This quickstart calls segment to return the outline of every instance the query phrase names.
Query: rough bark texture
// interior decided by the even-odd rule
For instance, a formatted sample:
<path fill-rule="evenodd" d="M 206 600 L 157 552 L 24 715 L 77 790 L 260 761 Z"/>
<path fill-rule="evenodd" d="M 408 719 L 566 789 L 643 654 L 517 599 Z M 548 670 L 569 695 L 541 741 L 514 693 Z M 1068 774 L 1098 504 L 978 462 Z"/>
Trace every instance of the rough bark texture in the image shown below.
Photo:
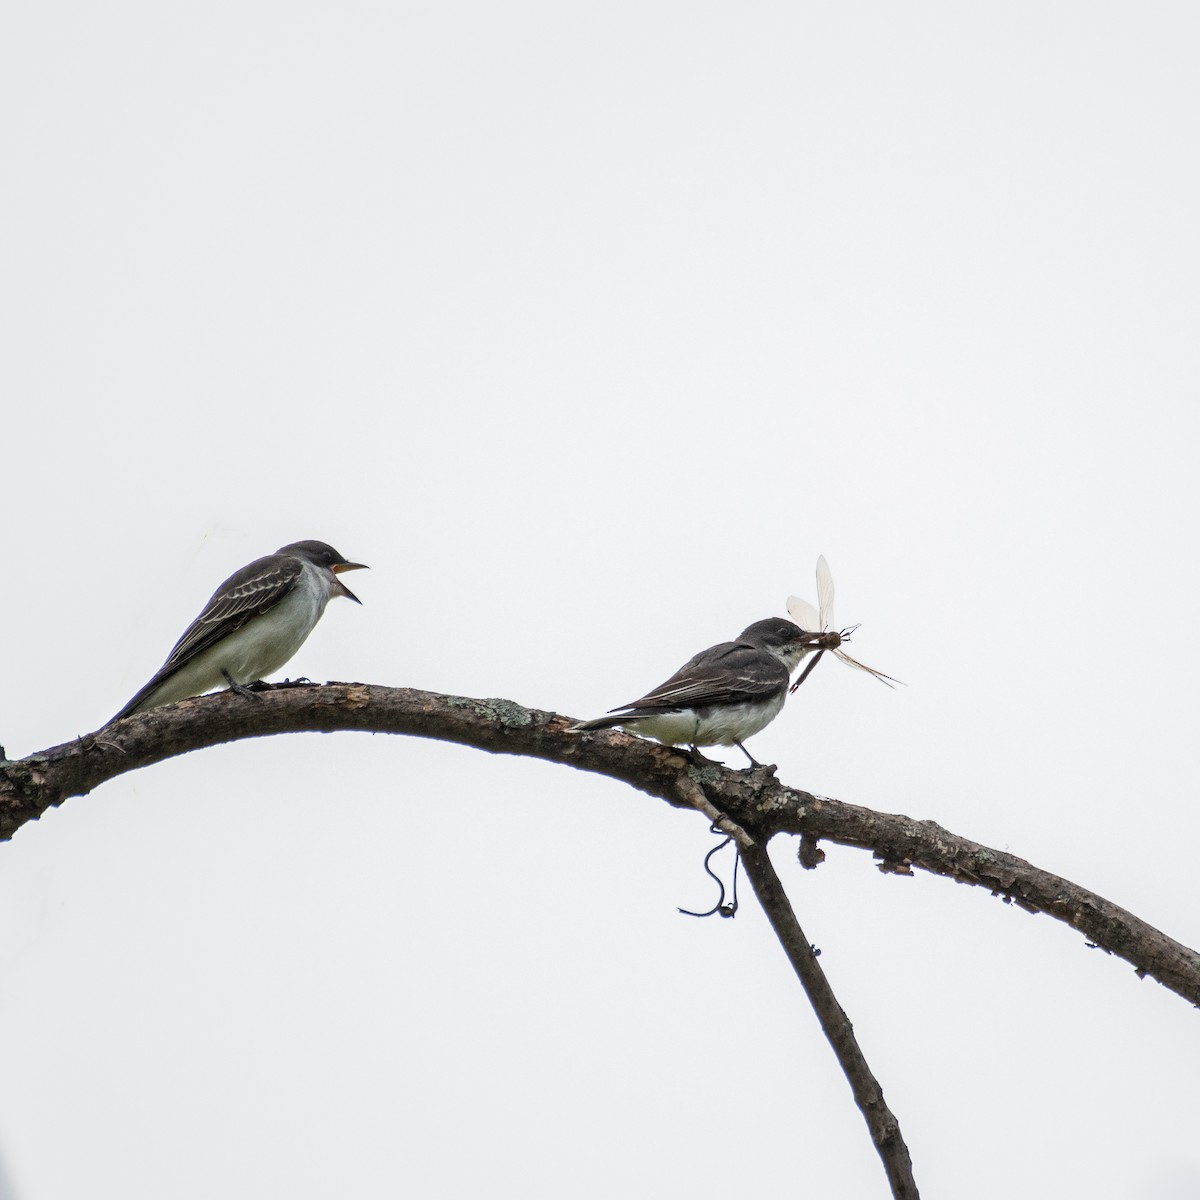
<path fill-rule="evenodd" d="M 1016 857 L 957 836 L 934 823 L 859 807 L 784 786 L 767 770 L 747 772 L 693 764 L 687 754 L 615 731 L 568 733 L 572 719 L 500 699 L 475 699 L 356 683 L 317 685 L 275 685 L 249 698 L 226 692 L 169 705 L 110 725 L 97 732 L 16 761 L 0 761 L 0 838 L 6 838 L 45 810 L 117 776 L 186 752 L 233 740 L 291 732 L 367 731 L 427 737 L 472 746 L 489 752 L 533 756 L 616 778 L 678 807 L 691 807 L 676 785 L 682 774 L 698 783 L 713 806 L 764 843 L 776 832 L 803 836 L 810 849 L 818 838 L 871 850 L 885 871 L 910 875 L 915 867 L 980 887 L 1033 912 L 1042 912 L 1075 928 L 1093 944 L 1122 958 L 1194 1004 L 1200 1004 L 1200 955 L 1093 892 Z"/>

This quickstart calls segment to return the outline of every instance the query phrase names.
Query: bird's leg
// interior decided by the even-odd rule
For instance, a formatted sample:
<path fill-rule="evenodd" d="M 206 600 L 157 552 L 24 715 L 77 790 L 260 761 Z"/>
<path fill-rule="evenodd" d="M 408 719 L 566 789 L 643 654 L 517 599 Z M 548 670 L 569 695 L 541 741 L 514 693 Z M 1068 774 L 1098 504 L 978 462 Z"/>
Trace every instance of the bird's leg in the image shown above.
<path fill-rule="evenodd" d="M 243 685 L 236 682 L 227 670 L 222 669 L 222 674 L 229 686 L 229 689 L 238 695 L 256 699 L 259 699 L 254 690 L 255 685 L 260 688 L 264 686 L 261 680 L 249 685 Z"/>
<path fill-rule="evenodd" d="M 777 769 L 777 765 L 773 764 L 763 764 L 754 759 L 750 753 L 740 741 L 733 743 L 745 754 L 750 763 L 749 770 L 765 770 L 774 775 Z"/>

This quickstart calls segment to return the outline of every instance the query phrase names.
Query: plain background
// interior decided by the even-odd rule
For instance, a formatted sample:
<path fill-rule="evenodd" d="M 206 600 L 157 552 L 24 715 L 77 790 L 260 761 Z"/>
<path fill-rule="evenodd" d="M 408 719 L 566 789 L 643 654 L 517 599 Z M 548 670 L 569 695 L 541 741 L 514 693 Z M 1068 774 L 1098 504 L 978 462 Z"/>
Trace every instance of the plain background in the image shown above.
<path fill-rule="evenodd" d="M 829 557 L 856 655 L 909 684 L 896 692 L 827 661 L 751 748 L 794 786 L 943 824 L 1091 887 L 1192 946 L 1200 942 L 1196 884 L 1197 583 L 1200 15 L 1180 3 L 820 4 L 45 3 L 9 6 L 0 29 L 3 542 L 0 739 L 14 758 L 97 728 L 151 674 L 219 581 L 245 562 L 296 538 L 321 538 L 373 568 L 352 581 L 365 606 L 336 603 L 286 673 L 493 696 L 589 717 L 643 693 L 695 652 L 812 593 L 816 555 Z M 690 921 L 675 910 L 711 904 L 706 824 L 607 780 L 415 740 L 340 734 L 246 742 L 171 761 L 76 798 L 0 845 L 0 1196 L 7 1200 L 91 1197 L 884 1196 L 884 1178 L 846 1084 L 752 898 L 735 921 Z M 1192 1198 L 1200 1194 L 1195 1092 L 1200 1036 L 1188 1004 L 1056 923 L 940 879 L 880 876 L 865 853 L 837 848 L 810 874 L 780 839 L 776 862 L 909 1142 L 925 1197 Z"/>

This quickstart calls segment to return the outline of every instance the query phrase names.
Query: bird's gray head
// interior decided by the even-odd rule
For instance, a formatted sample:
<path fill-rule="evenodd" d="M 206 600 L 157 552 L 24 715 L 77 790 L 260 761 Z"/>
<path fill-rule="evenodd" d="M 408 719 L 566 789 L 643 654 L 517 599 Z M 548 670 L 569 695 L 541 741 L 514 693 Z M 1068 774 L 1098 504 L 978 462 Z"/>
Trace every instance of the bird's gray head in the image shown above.
<path fill-rule="evenodd" d="M 301 558 L 321 569 L 331 571 L 335 576 L 341 572 L 359 569 L 367 569 L 365 564 L 347 561 L 341 554 L 328 544 L 317 540 L 302 540 L 281 547 L 276 553 Z M 358 603 L 362 602 L 340 580 L 335 579 L 336 592 Z"/>
<path fill-rule="evenodd" d="M 750 644 L 771 654 L 780 660 L 790 672 L 813 647 L 813 635 L 789 620 L 782 618 L 768 618 L 751 624 L 738 637 L 738 641 Z"/>

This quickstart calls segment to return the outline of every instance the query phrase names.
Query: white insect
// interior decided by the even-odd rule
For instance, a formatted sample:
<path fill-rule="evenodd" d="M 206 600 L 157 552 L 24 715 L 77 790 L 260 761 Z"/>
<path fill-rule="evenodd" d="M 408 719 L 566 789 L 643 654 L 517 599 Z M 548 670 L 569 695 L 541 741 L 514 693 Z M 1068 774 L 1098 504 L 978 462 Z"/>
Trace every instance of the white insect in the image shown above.
<path fill-rule="evenodd" d="M 856 625 L 838 631 L 834 629 L 834 585 L 827 561 L 822 554 L 817 560 L 816 577 L 819 611 L 809 602 L 794 596 L 789 597 L 787 607 L 792 621 L 802 629 L 815 635 L 813 645 L 817 652 L 790 689 L 793 694 L 811 672 L 826 650 L 846 664 L 869 674 L 890 687 L 901 682 L 858 661 L 841 648 L 856 629 Z"/>

